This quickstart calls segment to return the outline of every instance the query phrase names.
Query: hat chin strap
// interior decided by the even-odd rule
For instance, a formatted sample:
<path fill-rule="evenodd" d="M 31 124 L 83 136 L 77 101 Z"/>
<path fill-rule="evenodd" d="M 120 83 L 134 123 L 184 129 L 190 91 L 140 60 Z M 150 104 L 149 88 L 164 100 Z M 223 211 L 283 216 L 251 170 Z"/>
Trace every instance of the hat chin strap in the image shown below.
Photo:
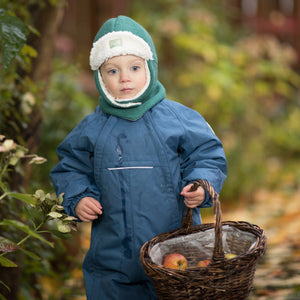
<path fill-rule="evenodd" d="M 146 77 L 146 82 L 144 86 L 133 98 L 129 98 L 121 99 L 113 97 L 108 91 L 103 81 L 100 70 L 98 68 L 98 75 L 99 83 L 106 97 L 114 106 L 122 108 L 126 108 L 138 106 L 142 104 L 142 102 L 133 102 L 138 98 L 146 91 L 149 86 L 151 78 L 149 68 L 147 63 L 148 62 L 144 60 L 145 65 Z"/>

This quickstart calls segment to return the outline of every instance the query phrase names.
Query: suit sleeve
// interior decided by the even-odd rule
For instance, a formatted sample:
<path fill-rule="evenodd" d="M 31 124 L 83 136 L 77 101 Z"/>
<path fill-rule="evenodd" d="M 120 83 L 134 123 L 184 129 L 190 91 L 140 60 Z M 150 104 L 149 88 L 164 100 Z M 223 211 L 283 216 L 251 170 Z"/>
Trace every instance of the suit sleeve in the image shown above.
<path fill-rule="evenodd" d="M 86 133 L 87 122 L 84 120 L 75 128 L 57 148 L 57 154 L 60 162 L 51 170 L 50 176 L 57 195 L 64 193 L 63 205 L 67 214 L 76 217 L 75 208 L 80 199 L 87 196 L 99 200 L 100 194 L 94 182 L 94 169 L 93 165 L 94 157 L 94 147 L 92 138 L 88 135 Z"/>
<path fill-rule="evenodd" d="M 180 120 L 183 130 L 183 134 L 181 138 L 179 151 L 181 160 L 181 171 L 183 180 L 188 183 L 201 179 L 207 180 L 214 188 L 216 192 L 220 193 L 227 174 L 227 166 L 226 159 L 222 144 L 209 125 L 200 114 L 187 108 L 185 110 L 181 110 L 180 115 Z M 209 207 L 212 205 L 210 197 L 206 194 L 206 198 L 201 207 Z"/>

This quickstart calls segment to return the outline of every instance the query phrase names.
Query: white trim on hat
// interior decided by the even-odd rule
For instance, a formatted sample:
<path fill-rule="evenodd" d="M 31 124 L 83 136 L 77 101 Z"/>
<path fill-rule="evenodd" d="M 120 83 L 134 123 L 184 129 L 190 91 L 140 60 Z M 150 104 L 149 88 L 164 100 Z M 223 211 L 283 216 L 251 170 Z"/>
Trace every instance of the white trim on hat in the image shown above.
<path fill-rule="evenodd" d="M 94 43 L 90 53 L 90 65 L 92 70 L 95 71 L 108 59 L 115 56 L 131 54 L 142 58 L 145 60 L 153 60 L 153 54 L 149 45 L 140 37 L 128 31 L 114 31 L 108 33 L 100 38 Z"/>

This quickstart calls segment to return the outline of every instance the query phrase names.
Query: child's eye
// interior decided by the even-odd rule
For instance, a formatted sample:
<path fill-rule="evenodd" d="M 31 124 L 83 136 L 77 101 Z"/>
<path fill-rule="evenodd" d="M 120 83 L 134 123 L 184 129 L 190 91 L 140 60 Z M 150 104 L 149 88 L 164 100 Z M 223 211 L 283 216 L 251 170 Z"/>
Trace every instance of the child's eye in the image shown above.
<path fill-rule="evenodd" d="M 140 68 L 140 66 L 133 66 L 131 69 L 134 71 L 138 71 Z"/>
<path fill-rule="evenodd" d="M 112 75 L 116 74 L 117 72 L 117 70 L 115 69 L 112 69 L 108 70 L 108 73 Z"/>

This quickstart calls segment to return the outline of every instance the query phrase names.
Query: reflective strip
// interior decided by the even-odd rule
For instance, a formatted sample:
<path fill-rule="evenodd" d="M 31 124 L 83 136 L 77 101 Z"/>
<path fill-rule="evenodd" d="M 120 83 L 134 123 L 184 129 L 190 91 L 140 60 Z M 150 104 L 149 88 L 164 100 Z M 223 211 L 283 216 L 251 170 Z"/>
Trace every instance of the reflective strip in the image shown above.
<path fill-rule="evenodd" d="M 139 166 L 135 167 L 119 167 L 113 168 L 109 168 L 107 169 L 111 171 L 116 170 L 131 169 L 153 169 L 153 166 Z"/>

